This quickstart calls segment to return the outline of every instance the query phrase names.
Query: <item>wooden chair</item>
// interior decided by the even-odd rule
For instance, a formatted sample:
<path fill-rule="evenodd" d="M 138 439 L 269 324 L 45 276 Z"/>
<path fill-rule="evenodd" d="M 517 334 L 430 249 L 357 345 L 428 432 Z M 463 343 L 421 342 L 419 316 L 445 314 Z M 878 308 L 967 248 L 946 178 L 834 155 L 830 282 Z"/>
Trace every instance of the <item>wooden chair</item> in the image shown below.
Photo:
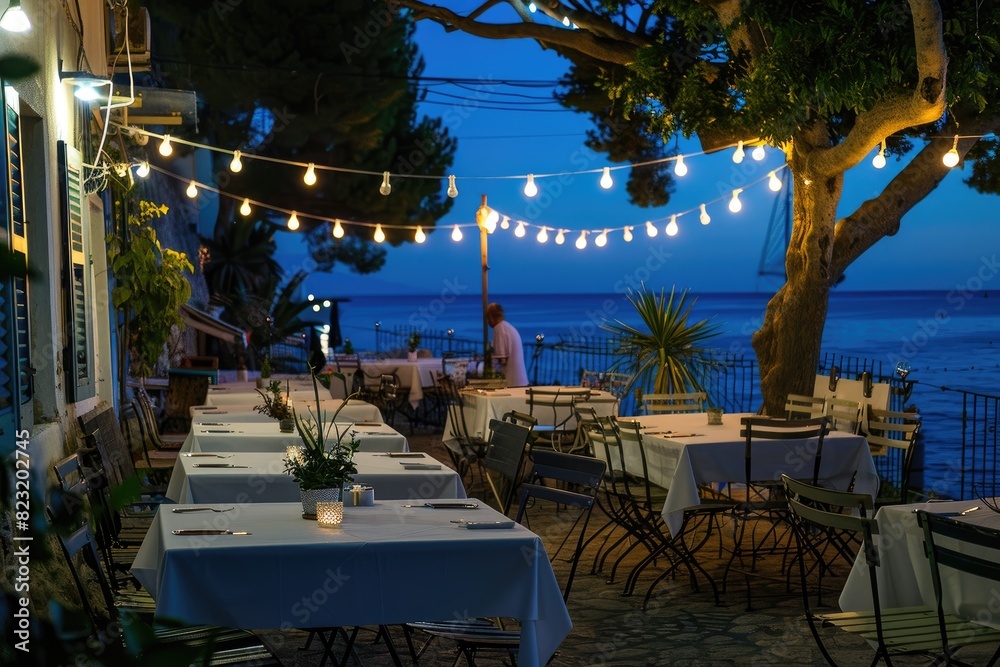
<path fill-rule="evenodd" d="M 706 392 L 690 392 L 688 393 L 653 394 L 643 394 L 642 399 L 642 408 L 644 415 L 704 412 L 704 408 L 707 397 Z"/>
<path fill-rule="evenodd" d="M 794 394 L 788 394 L 786 399 L 785 410 L 789 419 L 810 419 L 823 416 L 826 410 L 824 398 Z"/>
<path fill-rule="evenodd" d="M 873 456 L 879 465 L 882 481 L 876 501 L 878 505 L 903 503 L 908 502 L 911 470 L 919 440 L 918 435 L 921 424 L 920 417 L 914 413 L 898 412 L 869 408 L 865 434 Z M 891 480 L 892 484 L 887 484 L 885 480 Z"/>
<path fill-rule="evenodd" d="M 861 402 L 841 398 L 831 397 L 826 399 L 824 413 L 828 419 L 830 427 L 834 430 L 855 434 L 860 433 L 863 406 Z"/>

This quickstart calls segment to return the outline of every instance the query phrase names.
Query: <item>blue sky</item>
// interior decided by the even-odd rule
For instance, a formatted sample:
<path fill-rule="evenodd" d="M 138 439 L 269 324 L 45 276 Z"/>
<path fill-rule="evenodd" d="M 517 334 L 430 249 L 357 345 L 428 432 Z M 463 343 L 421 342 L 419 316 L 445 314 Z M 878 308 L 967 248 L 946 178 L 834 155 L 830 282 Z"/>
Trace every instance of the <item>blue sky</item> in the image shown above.
<path fill-rule="evenodd" d="M 730 151 L 691 158 L 668 207 L 644 210 L 629 204 L 624 186 L 626 171 L 612 172 L 617 183 L 608 191 L 598 187 L 599 173 L 536 180 L 541 193 L 531 200 L 522 194 L 524 181 L 480 177 L 576 171 L 614 165 L 584 147 L 587 118 L 570 112 L 504 111 L 487 108 L 509 103 L 502 93 L 545 94 L 537 91 L 501 87 L 495 82 L 506 79 L 556 80 L 569 63 L 529 40 L 490 41 L 444 30 L 426 20 L 418 25 L 417 40 L 426 63 L 425 76 L 474 78 L 482 82 L 470 90 L 448 86 L 435 89 L 472 99 L 421 105 L 423 114 L 441 116 L 459 144 L 454 167 L 459 193 L 453 208 L 424 243 L 389 248 L 386 267 L 376 275 L 362 277 L 342 270 L 310 277 L 307 289 L 322 294 L 438 293 L 453 278 L 479 283 L 479 240 L 476 231 L 468 228 L 461 243 L 450 240 L 451 225 L 472 223 L 483 193 L 492 207 L 516 220 L 570 230 L 563 245 L 537 243 L 535 226 L 522 239 L 500 229 L 490 237 L 490 293 L 573 292 L 613 292 L 624 277 L 641 275 L 650 262 L 664 262 L 655 279 L 700 292 L 733 291 L 774 291 L 778 283 L 756 275 L 775 196 L 764 183 L 749 185 L 785 163 L 781 152 L 772 149 L 759 164 L 748 156 L 741 165 L 733 164 Z M 974 275 L 983 259 L 998 252 L 997 197 L 978 195 L 962 183 L 962 171 L 957 169 L 904 219 L 900 233 L 883 240 L 848 269 L 844 290 L 952 289 Z M 864 200 L 877 195 L 899 169 L 892 158 L 885 169 L 875 170 L 867 159 L 847 173 L 840 213 L 847 214 Z M 635 224 L 634 241 L 625 244 L 620 231 L 611 233 L 605 248 L 595 248 L 593 235 L 582 252 L 573 247 L 580 229 L 596 229 Z M 706 206 L 713 220 L 706 226 L 699 224 L 697 212 L 679 217 L 680 234 L 671 238 L 663 233 L 667 217 L 721 197 L 726 199 Z M 728 192 L 746 185 L 740 214 L 727 211 Z M 647 237 L 642 223 L 649 219 L 660 220 L 656 238 Z M 681 153 L 700 152 L 697 142 L 681 142 Z M 448 99 L 434 93 L 427 102 L 444 102 Z"/>

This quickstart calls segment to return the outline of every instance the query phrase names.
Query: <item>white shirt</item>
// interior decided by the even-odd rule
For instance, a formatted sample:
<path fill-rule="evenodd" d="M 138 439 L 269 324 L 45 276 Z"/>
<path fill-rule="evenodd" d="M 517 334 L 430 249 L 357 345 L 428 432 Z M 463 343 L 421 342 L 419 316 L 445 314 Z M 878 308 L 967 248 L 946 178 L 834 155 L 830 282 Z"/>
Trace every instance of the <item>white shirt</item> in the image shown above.
<path fill-rule="evenodd" d="M 501 368 L 507 380 L 507 386 L 512 387 L 528 386 L 528 382 L 521 338 L 516 328 L 503 319 L 493 329 L 493 353 L 495 358 L 501 361 Z"/>

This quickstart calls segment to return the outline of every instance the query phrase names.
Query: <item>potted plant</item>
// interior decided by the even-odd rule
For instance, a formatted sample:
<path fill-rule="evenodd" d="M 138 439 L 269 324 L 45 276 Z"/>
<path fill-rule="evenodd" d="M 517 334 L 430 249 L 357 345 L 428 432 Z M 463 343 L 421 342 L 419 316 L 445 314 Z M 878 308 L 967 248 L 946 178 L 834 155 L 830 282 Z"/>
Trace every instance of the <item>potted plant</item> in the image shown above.
<path fill-rule="evenodd" d="M 407 357 L 408 361 L 413 362 L 417 360 L 417 352 L 421 342 L 421 336 L 419 332 L 413 331 L 409 337 L 407 342 L 408 348 L 408 352 Z"/>
<path fill-rule="evenodd" d="M 336 417 L 353 396 L 346 397 L 329 420 L 325 420 L 320 399 L 317 378 L 312 374 L 316 405 L 315 413 L 309 408 L 309 419 L 305 419 L 301 414 L 293 409 L 295 424 L 303 444 L 297 455 L 286 457 L 285 470 L 299 486 L 303 507 L 303 518 L 316 519 L 316 503 L 322 501 L 343 502 L 343 488 L 347 482 L 351 481 L 357 470 L 353 457 L 360 445 L 360 440 L 352 437 L 346 441 L 347 432 L 341 434 L 336 424 Z"/>
<path fill-rule="evenodd" d="M 257 393 L 261 395 L 264 400 L 263 404 L 255 406 L 255 411 L 279 421 L 279 426 L 282 432 L 293 432 L 295 428 L 294 416 L 293 411 L 286 396 L 282 395 L 280 380 L 274 380 L 269 383 L 263 391 L 258 388 Z"/>
<path fill-rule="evenodd" d="M 258 378 L 256 383 L 258 388 L 264 388 L 267 384 L 267 380 L 272 376 L 272 369 L 269 356 L 265 356 L 260 365 L 260 378 Z"/>

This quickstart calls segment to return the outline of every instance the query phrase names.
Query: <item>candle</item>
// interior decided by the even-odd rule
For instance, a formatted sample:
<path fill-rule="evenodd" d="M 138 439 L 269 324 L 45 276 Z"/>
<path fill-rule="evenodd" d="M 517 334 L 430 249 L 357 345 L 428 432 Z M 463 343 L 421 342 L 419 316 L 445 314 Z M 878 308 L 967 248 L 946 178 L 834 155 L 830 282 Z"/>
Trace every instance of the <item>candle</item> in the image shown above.
<path fill-rule="evenodd" d="M 341 524 L 343 517 L 343 502 L 317 502 L 316 506 L 317 520 L 318 524 L 323 527 L 335 527 Z"/>

